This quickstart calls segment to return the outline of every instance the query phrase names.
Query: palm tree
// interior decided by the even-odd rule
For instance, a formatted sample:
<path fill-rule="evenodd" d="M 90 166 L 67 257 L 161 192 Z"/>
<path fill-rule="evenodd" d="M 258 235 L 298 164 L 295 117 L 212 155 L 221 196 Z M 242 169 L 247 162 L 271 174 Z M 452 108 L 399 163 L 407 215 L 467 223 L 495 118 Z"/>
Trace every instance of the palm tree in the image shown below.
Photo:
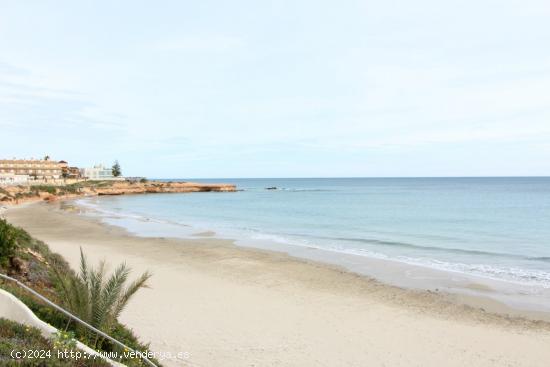
<path fill-rule="evenodd" d="M 111 331 L 115 325 L 118 317 L 134 294 L 141 288 L 148 287 L 147 282 L 152 275 L 148 272 L 144 273 L 126 287 L 125 285 L 132 270 L 124 263 L 120 264 L 107 279 L 104 260 L 100 263 L 97 269 L 91 268 L 81 248 L 80 250 L 80 274 L 69 274 L 60 270 L 58 266 L 53 266 L 53 272 L 57 281 L 58 295 L 64 307 L 76 316 L 98 329 L 107 333 Z M 90 335 L 87 331 L 81 329 L 81 335 Z M 95 346 L 97 346 L 99 339 L 96 335 Z"/>

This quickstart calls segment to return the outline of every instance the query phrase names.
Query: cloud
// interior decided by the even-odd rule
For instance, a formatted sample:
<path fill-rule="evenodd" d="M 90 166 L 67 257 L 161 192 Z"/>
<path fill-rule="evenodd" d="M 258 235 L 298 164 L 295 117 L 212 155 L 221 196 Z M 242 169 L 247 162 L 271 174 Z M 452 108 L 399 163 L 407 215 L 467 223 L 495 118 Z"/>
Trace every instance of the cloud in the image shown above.
<path fill-rule="evenodd" d="M 28 71 L 22 68 L 19 68 L 13 65 L 0 61 L 0 75 L 28 75 Z"/>
<path fill-rule="evenodd" d="M 547 1 L 538 0 L 519 6 L 520 0 L 479 2 L 472 0 L 455 4 L 424 0 L 418 3 L 342 2 L 337 8 L 326 3 L 307 2 L 267 5 L 255 1 L 242 6 L 170 1 L 162 7 L 136 6 L 132 2 L 112 8 L 106 19 L 101 5 L 93 9 L 76 4 L 60 13 L 53 7 L 45 5 L 40 17 L 32 15 L 36 30 L 25 25 L 30 13 L 24 5 L 11 7 L 0 14 L 2 54 L 0 64 L 0 133 L 3 139 L 0 150 L 14 153 L 53 147 L 69 155 L 111 162 L 114 155 L 139 175 L 146 169 L 155 169 L 159 176 L 171 174 L 174 163 L 185 168 L 185 173 L 216 176 L 221 173 L 255 176 L 255 172 L 266 172 L 263 162 L 271 162 L 281 168 L 278 174 L 288 175 L 314 165 L 320 174 L 373 175 L 389 166 L 394 172 L 419 170 L 454 154 L 457 172 L 468 172 L 471 151 L 491 151 L 491 157 L 477 162 L 490 170 L 496 161 L 511 174 L 523 170 L 535 157 L 548 166 L 548 142 L 550 138 L 550 78 L 547 16 L 550 11 Z M 512 145 L 517 161 L 502 162 L 498 157 L 509 152 Z M 379 164 L 364 164 L 375 155 Z M 155 164 L 142 165 L 144 159 Z"/>
<path fill-rule="evenodd" d="M 86 135 L 93 137 L 99 135 L 106 131 L 113 132 L 121 129 L 120 117 L 105 112 L 90 100 L 86 99 L 84 94 L 78 91 L 61 89 L 41 83 L 41 78 L 30 70 L 1 62 L 2 67 L 0 71 L 0 126 L 5 136 L 10 134 L 19 141 L 21 137 L 26 136 L 26 142 L 30 143 L 42 140 L 46 141 L 53 136 L 57 137 L 64 136 L 68 139 L 77 139 Z M 7 150 L 11 144 L 18 144 L 17 141 L 5 139 L 3 146 Z"/>

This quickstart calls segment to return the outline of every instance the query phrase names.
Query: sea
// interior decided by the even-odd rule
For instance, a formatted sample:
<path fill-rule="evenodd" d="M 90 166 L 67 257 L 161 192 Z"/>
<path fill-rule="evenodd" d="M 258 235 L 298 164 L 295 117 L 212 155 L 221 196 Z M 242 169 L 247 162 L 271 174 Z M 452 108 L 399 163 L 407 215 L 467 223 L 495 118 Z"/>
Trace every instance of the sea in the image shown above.
<path fill-rule="evenodd" d="M 182 179 L 195 182 L 223 182 L 236 184 L 239 191 L 231 193 L 206 192 L 202 193 L 134 195 L 80 199 L 78 203 L 109 224 L 118 225 L 137 235 L 146 236 L 195 238 L 200 235 L 232 239 L 239 245 L 282 251 L 298 256 L 340 265 L 372 276 L 384 278 L 381 263 L 398 265 L 402 272 L 394 272 L 386 278 L 399 285 L 410 284 L 422 288 L 436 287 L 459 288 L 465 290 L 494 289 L 501 295 L 519 294 L 530 296 L 524 304 L 548 305 L 550 289 L 550 177 L 466 177 L 462 178 L 342 178 Z M 439 276 L 416 276 L 449 281 L 434 282 L 410 281 L 414 274 L 432 274 Z M 467 286 L 474 283 L 488 284 L 485 288 Z"/>

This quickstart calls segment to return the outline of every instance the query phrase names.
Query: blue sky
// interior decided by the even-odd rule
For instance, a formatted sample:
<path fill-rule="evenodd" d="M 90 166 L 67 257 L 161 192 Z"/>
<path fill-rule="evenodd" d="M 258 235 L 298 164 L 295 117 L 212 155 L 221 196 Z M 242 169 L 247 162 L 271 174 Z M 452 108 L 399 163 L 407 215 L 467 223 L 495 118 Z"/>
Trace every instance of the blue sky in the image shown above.
<path fill-rule="evenodd" d="M 550 169 L 550 3 L 546 1 L 326 1 L 0 1 L 0 157 L 40 157 L 46 154 L 82 166 L 119 159 L 125 174 L 155 177 L 272 177 L 549 175 Z"/>

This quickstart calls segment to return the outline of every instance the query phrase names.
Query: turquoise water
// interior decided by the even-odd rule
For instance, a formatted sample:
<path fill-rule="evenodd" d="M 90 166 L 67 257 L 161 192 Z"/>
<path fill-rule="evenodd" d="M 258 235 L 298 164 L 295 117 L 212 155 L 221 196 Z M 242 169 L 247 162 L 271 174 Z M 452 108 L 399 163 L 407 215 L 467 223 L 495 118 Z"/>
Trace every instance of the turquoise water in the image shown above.
<path fill-rule="evenodd" d="M 182 236 L 207 230 L 215 231 L 219 236 L 252 241 L 269 241 L 274 244 L 319 248 L 353 255 L 389 259 L 422 266 L 540 287 L 550 288 L 550 178 L 331 178 L 327 179 L 229 179 L 192 181 L 235 183 L 241 191 L 234 193 L 164 194 L 111 197 L 84 201 L 107 216 L 140 219 L 140 225 L 128 229 L 147 235 L 163 235 L 157 227 L 147 227 L 146 222 L 171 224 L 169 236 L 180 227 Z M 274 185 L 278 190 L 265 190 Z"/>

